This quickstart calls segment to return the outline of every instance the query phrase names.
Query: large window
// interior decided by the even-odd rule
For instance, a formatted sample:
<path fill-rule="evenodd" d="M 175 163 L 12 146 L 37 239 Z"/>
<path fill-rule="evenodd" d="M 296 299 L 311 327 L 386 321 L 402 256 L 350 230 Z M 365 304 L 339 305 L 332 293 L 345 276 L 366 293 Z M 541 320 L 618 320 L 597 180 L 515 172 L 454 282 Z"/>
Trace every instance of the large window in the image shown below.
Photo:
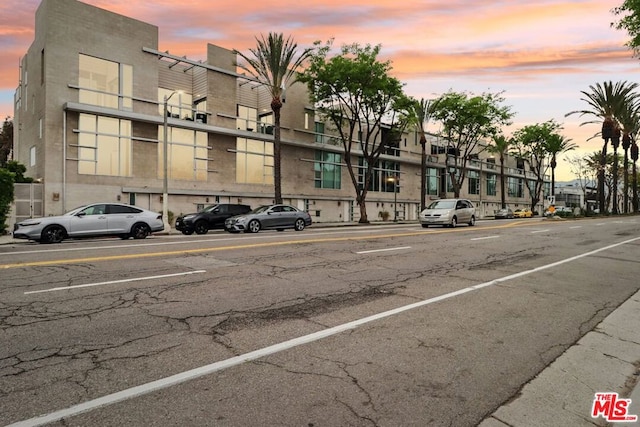
<path fill-rule="evenodd" d="M 341 189 L 341 154 L 322 151 L 315 151 L 315 158 L 314 168 L 315 174 L 315 188 L 320 188 Z"/>
<path fill-rule="evenodd" d="M 439 174 L 440 170 L 435 168 L 426 168 L 426 195 L 438 196 L 439 180 Z"/>
<path fill-rule="evenodd" d="M 238 104 L 237 111 L 237 129 L 250 131 L 254 131 L 257 129 L 258 117 L 257 113 L 257 109 L 244 106 Z"/>
<path fill-rule="evenodd" d="M 167 103 L 167 109 L 166 113 L 168 117 L 179 118 L 185 120 L 194 120 L 194 113 L 193 98 L 192 94 L 181 91 L 170 90 L 163 88 L 158 88 L 158 98 L 159 112 L 162 116 L 164 107 L 164 97 L 166 96 L 168 100 Z M 196 110 L 200 111 L 200 107 Z"/>
<path fill-rule="evenodd" d="M 80 114 L 78 129 L 78 174 L 121 176 L 131 176 L 131 160 L 132 154 L 131 131 L 131 122 L 126 120 L 86 114 Z"/>
<path fill-rule="evenodd" d="M 79 102 L 99 106 L 117 109 L 123 109 L 130 110 L 132 106 L 133 76 L 133 71 L 132 66 L 128 65 L 80 54 L 79 57 Z"/>
<path fill-rule="evenodd" d="M 207 176 L 208 155 L 207 138 L 207 133 L 192 130 L 169 127 L 167 130 L 168 162 L 167 166 L 168 170 L 168 178 L 179 180 L 186 180 L 207 181 Z M 158 163 L 158 178 L 164 178 L 164 130 L 163 126 L 159 126 Z"/>
<path fill-rule="evenodd" d="M 400 168 L 398 163 L 390 161 L 379 160 L 374 168 L 371 182 L 368 191 L 391 192 L 396 191 L 394 180 L 389 179 L 400 175 Z M 363 158 L 359 158 L 359 162 L 358 183 L 361 187 L 364 186 L 366 162 Z M 399 192 L 401 187 L 399 185 L 397 190 Z"/>
<path fill-rule="evenodd" d="M 522 198 L 524 195 L 523 187 L 524 185 L 523 180 L 519 178 L 508 177 L 508 195 L 511 197 L 517 197 Z"/>
<path fill-rule="evenodd" d="M 486 186 L 486 194 L 489 196 L 496 196 L 497 194 L 496 187 L 497 179 L 497 175 L 495 174 L 489 174 L 487 175 Z"/>
<path fill-rule="evenodd" d="M 475 195 L 480 194 L 480 180 L 479 173 L 476 171 L 470 171 L 469 170 L 467 180 L 468 178 L 468 192 L 469 194 L 473 194 Z"/>
<path fill-rule="evenodd" d="M 273 184 L 273 160 L 273 142 L 253 140 L 244 138 L 237 138 L 236 153 L 236 182 L 241 183 L 266 184 Z"/>

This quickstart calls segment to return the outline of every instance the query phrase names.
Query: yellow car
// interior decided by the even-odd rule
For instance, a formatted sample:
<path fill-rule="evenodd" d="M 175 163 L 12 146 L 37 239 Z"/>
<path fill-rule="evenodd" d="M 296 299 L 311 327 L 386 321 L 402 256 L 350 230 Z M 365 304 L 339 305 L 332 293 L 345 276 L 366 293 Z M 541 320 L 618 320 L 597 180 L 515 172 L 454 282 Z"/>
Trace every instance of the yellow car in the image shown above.
<path fill-rule="evenodd" d="M 514 217 L 517 218 L 531 218 L 533 217 L 533 213 L 530 209 L 524 208 L 526 209 L 516 209 L 514 212 Z"/>

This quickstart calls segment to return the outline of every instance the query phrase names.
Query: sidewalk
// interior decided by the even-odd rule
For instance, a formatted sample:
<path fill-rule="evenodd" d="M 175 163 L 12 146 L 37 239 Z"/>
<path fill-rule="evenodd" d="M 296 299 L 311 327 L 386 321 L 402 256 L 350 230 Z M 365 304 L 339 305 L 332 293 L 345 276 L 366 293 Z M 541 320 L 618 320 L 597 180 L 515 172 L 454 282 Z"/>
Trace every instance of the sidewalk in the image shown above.
<path fill-rule="evenodd" d="M 631 398 L 627 414 L 640 416 L 640 388 L 637 384 L 640 376 L 640 291 L 631 297 L 559 357 L 536 377 L 523 387 L 514 400 L 504 404 L 479 424 L 479 427 L 528 427 L 569 426 L 573 427 L 614 426 L 640 426 L 640 421 L 632 422 L 607 423 L 602 416 L 594 419 L 591 415 L 595 393 L 617 392 L 621 398 Z M 0 244 L 24 244 L 29 241 L 16 239 L 11 236 L 0 236 Z M 358 226 L 358 223 L 318 223 L 314 227 Z M 403 221 L 404 225 L 416 222 Z"/>

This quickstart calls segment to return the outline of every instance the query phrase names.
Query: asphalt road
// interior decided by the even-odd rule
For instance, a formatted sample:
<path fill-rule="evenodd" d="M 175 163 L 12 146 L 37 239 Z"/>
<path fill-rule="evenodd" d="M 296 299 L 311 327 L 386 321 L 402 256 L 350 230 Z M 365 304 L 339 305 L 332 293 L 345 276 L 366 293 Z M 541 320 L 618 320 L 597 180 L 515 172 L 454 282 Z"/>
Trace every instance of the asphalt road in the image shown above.
<path fill-rule="evenodd" d="M 302 232 L 262 232 L 256 235 L 155 236 L 143 241 L 104 239 L 48 245 L 22 244 L 0 246 L 0 424 L 76 426 L 212 426 L 474 426 L 515 395 L 530 380 L 640 288 L 637 274 L 640 255 L 640 217 L 620 217 L 574 221 L 514 220 L 480 222 L 474 227 L 424 229 L 412 224 L 364 227 L 310 228 Z"/>

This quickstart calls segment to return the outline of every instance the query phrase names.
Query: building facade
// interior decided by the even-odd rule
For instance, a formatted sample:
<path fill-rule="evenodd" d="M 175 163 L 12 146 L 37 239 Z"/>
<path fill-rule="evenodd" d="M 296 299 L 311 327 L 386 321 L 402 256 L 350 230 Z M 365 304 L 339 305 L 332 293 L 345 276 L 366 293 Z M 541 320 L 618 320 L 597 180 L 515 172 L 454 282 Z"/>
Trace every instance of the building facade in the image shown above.
<path fill-rule="evenodd" d="M 168 194 L 168 209 L 175 215 L 190 212 L 212 203 L 244 203 L 255 207 L 273 202 L 273 121 L 268 90 L 238 71 L 233 51 L 209 44 L 203 62 L 159 50 L 157 26 L 72 0 L 43 0 L 35 15 L 35 40 L 20 63 L 20 81 L 15 96 L 14 125 L 14 158 L 28 167 L 26 174 L 43 184 L 43 214 L 55 216 L 85 203 L 100 201 L 121 201 L 161 212 L 165 189 Z M 342 149 L 315 113 L 303 84 L 288 87 L 282 111 L 282 195 L 285 202 L 310 212 L 315 222 L 356 221 L 360 218 L 353 185 L 343 162 Z M 416 132 L 404 133 L 399 145 L 382 156 L 366 200 L 369 219 L 376 220 L 385 212 L 396 212 L 398 219 L 417 219 L 420 202 L 420 173 L 421 149 Z M 500 207 L 500 166 L 485 150 L 468 164 L 467 180 L 460 195 L 474 201 L 482 218 Z M 453 197 L 446 167 L 446 142 L 431 134 L 428 139 L 427 198 Z M 506 159 L 507 204 L 513 208 L 529 206 L 531 198 L 525 185 L 536 178 L 513 158 Z"/>

